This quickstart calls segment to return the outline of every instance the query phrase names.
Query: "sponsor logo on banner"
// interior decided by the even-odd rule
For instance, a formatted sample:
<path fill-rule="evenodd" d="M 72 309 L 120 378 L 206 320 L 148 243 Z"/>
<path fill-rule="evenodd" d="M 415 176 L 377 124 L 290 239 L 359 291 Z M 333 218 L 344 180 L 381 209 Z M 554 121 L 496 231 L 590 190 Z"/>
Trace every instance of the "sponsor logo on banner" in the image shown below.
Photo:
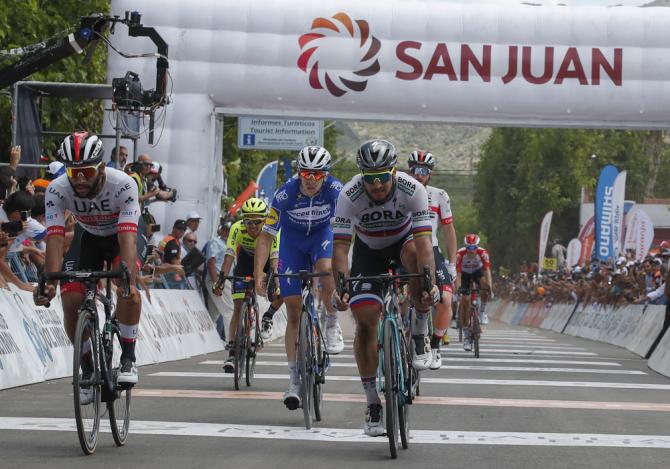
<path fill-rule="evenodd" d="M 591 259 L 594 243 L 595 223 L 595 217 L 590 217 L 583 226 L 579 234 L 578 239 L 581 243 L 581 249 L 579 259 L 579 265 L 582 266 Z"/>
<path fill-rule="evenodd" d="M 615 166 L 611 165 L 606 165 L 602 170 L 600 174 L 596 190 L 596 196 L 594 201 L 595 209 L 595 231 L 596 255 L 600 261 L 607 261 L 614 258 L 616 254 L 614 246 L 614 241 L 613 224 L 615 213 L 614 188 L 615 181 L 619 172 Z"/>
<path fill-rule="evenodd" d="M 370 34 L 370 29 L 367 21 L 359 19 L 353 20 L 345 13 L 341 12 L 336 14 L 331 18 L 317 18 L 312 21 L 311 32 L 301 35 L 298 42 L 302 51 L 297 62 L 298 67 L 306 73 L 311 87 L 318 90 L 326 88 L 334 97 L 341 97 L 349 91 L 361 92 L 365 90 L 368 82 L 367 78 L 379 72 L 380 65 L 376 57 L 381 47 L 380 41 Z M 348 39 L 354 50 L 355 69 L 342 75 L 335 76 L 329 69 L 338 69 L 336 62 L 330 63 L 328 59 L 339 58 L 336 53 L 343 45 L 342 39 Z M 332 55 L 327 54 L 329 48 Z"/>
<path fill-rule="evenodd" d="M 623 83 L 623 48 L 617 47 L 608 48 L 592 47 L 580 49 L 576 47 L 517 45 L 467 44 L 440 42 L 426 42 L 410 38 L 393 42 L 394 52 L 384 57 L 391 57 L 394 62 L 385 66 L 392 71 L 394 79 L 408 81 L 442 79 L 465 82 L 476 79 L 489 84 L 498 76 L 503 85 L 522 80 L 534 85 L 560 85 L 573 82 L 588 86 L 599 86 L 603 82 L 621 87 Z M 326 90 L 335 97 L 341 97 L 350 91 L 361 92 L 367 90 L 368 78 L 378 73 L 381 67 L 377 56 L 383 43 L 371 34 L 371 25 L 365 19 L 353 19 L 346 13 L 340 12 L 329 18 L 318 17 L 312 21 L 310 32 L 300 35 L 298 42 L 300 52 L 297 62 L 298 68 L 307 74 L 309 85 L 316 90 Z"/>

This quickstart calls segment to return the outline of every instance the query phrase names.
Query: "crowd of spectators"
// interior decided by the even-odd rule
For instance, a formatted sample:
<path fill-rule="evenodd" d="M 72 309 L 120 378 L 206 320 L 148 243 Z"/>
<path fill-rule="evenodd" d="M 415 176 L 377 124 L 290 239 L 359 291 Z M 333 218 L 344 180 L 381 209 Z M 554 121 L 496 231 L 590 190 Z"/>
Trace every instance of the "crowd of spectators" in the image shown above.
<path fill-rule="evenodd" d="M 112 150 L 107 166 L 124 170 L 137 182 L 143 214 L 141 226 L 145 228 L 139 234 L 146 237 L 147 245 L 146 257 L 142 267 L 141 283 L 147 287 L 158 288 L 200 289 L 206 301 L 213 301 L 207 292 L 222 263 L 231 220 L 221 218 L 216 235 L 211 239 L 199 231 L 201 216 L 195 211 L 188 212 L 181 218 L 173 221 L 172 228 L 165 237 L 160 234 L 161 228 L 151 214 L 151 204 L 158 202 L 175 202 L 178 191 L 167 186 L 162 179 L 162 167 L 147 154 L 138 155 L 137 161 L 128 162 L 128 148 L 121 146 Z M 33 179 L 25 176 L 16 176 L 21 158 L 21 148 L 16 146 L 10 149 L 10 165 L 0 166 L 0 221 L 2 225 L 0 232 L 0 288 L 7 288 L 9 282 L 26 291 L 32 291 L 44 267 L 45 255 L 45 192 L 50 181 L 66 172 L 64 165 L 57 161 L 51 162 L 39 177 Z M 72 239 L 75 221 L 71 215 L 67 224 L 66 245 Z"/>
<path fill-rule="evenodd" d="M 670 257 L 670 244 L 664 242 L 659 248 L 657 254 L 650 254 L 642 260 L 635 260 L 635 253 L 631 251 L 620 257 L 614 262 L 600 262 L 595 260 L 583 266 L 563 267 L 556 271 L 539 271 L 536 264 L 525 263 L 520 266 L 519 272 L 508 276 L 497 278 L 495 290 L 499 297 L 519 302 L 543 301 L 548 303 L 561 302 L 576 302 L 612 305 L 641 304 L 656 304 L 665 305 L 670 295 L 668 277 L 670 273 L 669 265 Z"/>

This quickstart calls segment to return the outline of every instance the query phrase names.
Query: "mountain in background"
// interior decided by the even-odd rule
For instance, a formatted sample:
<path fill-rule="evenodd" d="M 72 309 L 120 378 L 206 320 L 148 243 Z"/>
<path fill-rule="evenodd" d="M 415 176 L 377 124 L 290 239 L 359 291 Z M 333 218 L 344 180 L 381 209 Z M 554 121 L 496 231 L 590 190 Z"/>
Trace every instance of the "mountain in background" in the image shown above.
<path fill-rule="evenodd" d="M 410 152 L 417 149 L 424 149 L 432 152 L 438 160 L 436 169 L 441 171 L 458 170 L 472 170 L 479 159 L 480 148 L 491 133 L 491 128 L 468 126 L 454 126 L 445 124 L 411 123 L 390 123 L 362 121 L 337 121 L 335 125 L 341 134 L 337 140 L 338 153 L 354 160 L 358 148 L 363 141 L 375 138 L 382 138 L 391 141 L 396 147 L 401 161 L 405 160 Z"/>

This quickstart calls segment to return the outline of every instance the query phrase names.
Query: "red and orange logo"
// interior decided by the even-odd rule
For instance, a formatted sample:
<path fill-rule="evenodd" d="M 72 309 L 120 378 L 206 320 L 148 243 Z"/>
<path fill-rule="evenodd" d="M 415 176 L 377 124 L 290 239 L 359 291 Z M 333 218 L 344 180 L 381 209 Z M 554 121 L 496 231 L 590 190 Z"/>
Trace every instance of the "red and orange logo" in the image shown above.
<path fill-rule="evenodd" d="M 297 62 L 298 67 L 308 74 L 310 86 L 315 89 L 326 89 L 335 97 L 343 96 L 348 91 L 362 92 L 366 89 L 368 78 L 379 72 L 380 66 L 376 57 L 381 47 L 380 41 L 370 34 L 368 22 L 364 20 L 353 20 L 345 13 L 341 12 L 334 15 L 331 19 L 323 18 L 316 18 L 311 24 L 311 32 L 301 35 L 299 39 L 299 44 L 302 51 Z M 343 63 L 336 52 L 341 52 L 343 46 L 352 48 L 351 62 Z M 334 52 L 329 55 L 329 48 Z"/>

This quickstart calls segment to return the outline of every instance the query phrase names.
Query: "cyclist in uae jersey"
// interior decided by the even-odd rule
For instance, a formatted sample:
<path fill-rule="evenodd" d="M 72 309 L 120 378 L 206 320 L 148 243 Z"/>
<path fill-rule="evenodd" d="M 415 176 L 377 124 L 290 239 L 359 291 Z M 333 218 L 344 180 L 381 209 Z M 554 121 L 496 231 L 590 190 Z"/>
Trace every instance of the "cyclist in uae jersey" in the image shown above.
<path fill-rule="evenodd" d="M 226 252 L 220 273 L 227 276 L 234 261 L 236 262 L 233 272 L 234 276 L 244 277 L 253 275 L 254 264 L 257 242 L 268 213 L 268 208 L 265 202 L 257 198 L 249 198 L 241 207 L 242 219 L 231 226 L 226 246 Z M 240 313 L 247 288 L 249 282 L 238 280 L 232 283 L 232 296 L 234 307 L 229 330 L 229 356 L 222 367 L 226 373 L 235 373 L 235 361 L 234 357 L 235 347 L 234 341 L 239 321 Z M 278 254 L 279 234 L 273 241 L 269 258 L 264 265 L 264 271 L 268 272 L 270 268 L 276 271 Z M 215 295 L 220 296 L 225 283 L 216 282 L 213 289 Z M 273 308 L 278 309 L 282 303 L 282 299 L 278 298 L 272 304 Z"/>
<path fill-rule="evenodd" d="M 358 151 L 357 162 L 361 174 L 355 175 L 343 188 L 338 199 L 333 227 L 334 235 L 333 272 L 336 279 L 341 272 L 345 277 L 370 276 L 386 273 L 391 259 L 411 273 L 420 273 L 425 265 L 429 266 L 433 275 L 435 270 L 431 238 L 431 228 L 427 194 L 423 186 L 407 174 L 396 170 L 397 158 L 395 148 L 390 142 L 383 140 L 371 140 L 363 144 Z M 343 310 L 350 306 L 356 323 L 356 339 L 354 343 L 354 351 L 361 380 L 366 395 L 367 407 L 364 431 L 368 436 L 379 436 L 385 433 L 381 402 L 377 392 L 375 379 L 378 364 L 377 329 L 382 309 L 381 284 L 377 282 L 352 282 L 350 290 L 337 300 L 338 309 Z M 428 295 L 422 294 L 419 281 L 410 281 L 410 289 L 417 312 L 426 313 L 434 300 Z M 429 346 L 420 353 L 427 365 L 431 357 Z M 354 233 L 353 260 L 349 270 L 349 253 Z M 434 286 L 433 295 L 439 294 Z"/>
<path fill-rule="evenodd" d="M 141 312 L 141 299 L 135 285 L 137 269 L 136 260 L 138 221 L 140 214 L 137 187 L 131 178 L 121 171 L 106 167 L 102 162 L 104 151 L 102 141 L 96 136 L 81 131 L 65 138 L 59 149 L 59 156 L 66 166 L 66 173 L 56 178 L 48 185 L 45 200 L 47 230 L 45 271 L 102 270 L 105 262 L 114 265 L 120 260 L 126 263 L 131 273 L 131 291 L 129 297 L 119 295 L 116 315 L 118 319 L 122 343 L 121 366 L 117 381 L 133 385 L 137 382 L 137 369 L 135 365 L 135 344 Z M 71 341 L 74 337 L 78 311 L 84 300 L 84 284 L 76 282 L 61 284 L 61 296 L 64 313 L 64 327 Z M 77 221 L 74 238 L 67 253 L 63 256 L 66 210 L 71 212 Z M 41 297 L 36 289 L 35 300 L 37 304 L 45 304 L 55 296 L 55 281 L 47 286 L 46 297 Z M 83 359 L 82 372 L 85 376 L 93 371 L 92 365 Z M 93 396 L 82 396 L 84 401 Z"/>
<path fill-rule="evenodd" d="M 302 149 L 298 155 L 299 174 L 281 187 L 274 196 L 269 215 L 259 242 L 255 264 L 256 292 L 263 291 L 262 265 L 266 260 L 270 241 L 281 227 L 282 241 L 279 248 L 279 273 L 295 273 L 301 270 L 331 273 L 332 243 L 332 230 L 330 223 L 342 185 L 339 181 L 328 173 L 331 163 L 331 155 L 324 147 L 310 146 Z M 296 359 L 296 346 L 302 306 L 301 285 L 298 279 L 280 278 L 280 291 L 287 308 L 287 323 L 285 344 L 290 376 L 288 389 L 284 395 L 284 404 L 292 411 L 300 406 L 300 376 Z M 332 304 L 331 299 L 334 289 L 334 284 L 331 276 L 319 278 L 327 314 L 325 327 L 326 351 L 332 354 L 340 353 L 345 348 L 336 310 Z M 266 325 L 269 318 L 263 318 Z"/>
<path fill-rule="evenodd" d="M 482 302 L 481 303 L 480 314 L 482 318 L 482 324 L 488 323 L 488 318 L 484 322 L 485 314 L 485 307 L 489 296 L 492 292 L 491 264 L 488 251 L 480 247 L 480 239 L 477 234 L 472 233 L 465 236 L 464 240 L 465 246 L 458 251 L 456 265 L 457 272 L 456 287 L 460 290 L 469 290 L 475 282 L 478 285 L 483 284 L 481 291 Z M 461 295 L 461 299 L 459 307 L 459 317 L 461 317 L 461 324 L 464 328 L 465 334 L 465 338 L 463 343 L 464 350 L 469 351 L 472 349 L 472 342 L 470 330 L 464 326 L 469 323 L 470 317 L 470 299 L 468 295 Z"/>
<path fill-rule="evenodd" d="M 456 271 L 455 267 L 457 244 L 456 233 L 454 228 L 450 200 L 446 191 L 433 186 L 428 185 L 436 160 L 432 153 L 422 150 L 418 150 L 411 153 L 408 162 L 410 174 L 426 188 L 428 196 L 428 203 L 432 229 L 432 243 L 436 269 L 436 274 L 442 286 L 442 301 L 435 305 L 435 313 L 433 319 L 433 334 L 430 340 L 432 360 L 429 367 L 433 370 L 440 369 L 442 363 L 440 349 L 440 345 L 445 336 L 452 317 L 452 283 L 455 279 Z M 428 335 L 428 318 L 417 314 L 416 329 L 412 331 L 413 336 Z M 438 240 L 438 234 L 441 230 L 450 260 L 448 270 L 445 265 L 444 257 L 439 247 Z M 415 339 L 415 345 L 420 342 Z"/>

